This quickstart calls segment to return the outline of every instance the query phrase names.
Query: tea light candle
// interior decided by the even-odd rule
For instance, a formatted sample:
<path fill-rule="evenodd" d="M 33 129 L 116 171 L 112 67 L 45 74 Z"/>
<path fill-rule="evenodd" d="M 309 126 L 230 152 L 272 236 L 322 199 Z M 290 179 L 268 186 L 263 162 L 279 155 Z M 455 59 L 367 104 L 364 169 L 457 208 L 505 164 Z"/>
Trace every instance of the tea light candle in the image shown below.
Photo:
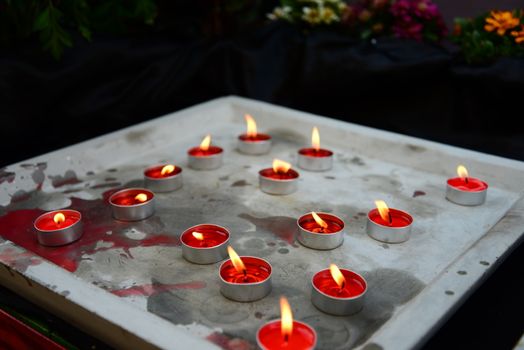
<path fill-rule="evenodd" d="M 335 315 L 350 315 L 358 312 L 363 308 L 364 302 L 364 298 L 367 288 L 367 283 L 363 277 L 359 274 L 347 269 L 339 269 L 335 264 L 331 264 L 329 269 L 321 270 L 314 275 L 312 279 L 312 292 L 311 299 L 313 304 L 320 310 L 327 313 Z"/>
<path fill-rule="evenodd" d="M 309 350 L 315 348 L 317 341 L 317 336 L 316 332 L 312 327 L 305 323 L 293 320 L 293 317 L 290 305 L 285 297 L 281 297 L 280 301 L 281 315 L 281 319 L 268 322 L 258 329 L 256 336 L 258 347 L 264 350 Z"/>
<path fill-rule="evenodd" d="M 276 195 L 284 195 L 293 193 L 297 190 L 299 174 L 295 170 L 291 169 L 291 164 L 278 159 L 274 159 L 272 168 L 263 169 L 259 171 L 259 185 L 261 190 L 266 193 Z"/>
<path fill-rule="evenodd" d="M 152 191 L 141 188 L 130 188 L 121 190 L 115 193 L 109 198 L 109 202 L 112 208 L 114 218 L 118 220 L 127 221 L 136 221 L 145 219 L 154 214 L 155 206 L 155 197 Z"/>
<path fill-rule="evenodd" d="M 229 231 L 225 228 L 217 225 L 209 224 L 201 224 L 189 228 L 183 232 L 180 238 L 182 245 L 182 252 L 185 259 L 196 264 L 209 264 L 224 260 L 227 256 L 227 252 L 226 248 L 230 235 Z"/>
<path fill-rule="evenodd" d="M 372 209 L 368 214 L 367 227 L 367 232 L 369 236 L 376 240 L 388 243 L 400 243 L 409 239 L 411 232 L 411 228 L 413 221 L 413 217 L 406 212 L 397 209 L 389 208 L 384 201 L 378 199 L 375 203 L 377 207 L 376 209 Z"/>
<path fill-rule="evenodd" d="M 50 246 L 59 246 L 71 243 L 79 239 L 83 233 L 82 216 L 79 211 L 68 209 L 63 209 L 44 213 L 34 220 L 34 227 L 37 233 L 37 240 L 41 245 Z"/>
<path fill-rule="evenodd" d="M 147 168 L 144 172 L 145 183 L 147 188 L 155 192 L 170 192 L 179 189 L 182 185 L 182 168 L 176 166 L 171 164 L 161 164 L 163 165 L 158 165 Z"/>
<path fill-rule="evenodd" d="M 332 168 L 333 158 L 333 153 L 332 151 L 320 148 L 320 138 L 318 128 L 314 126 L 312 133 L 312 148 L 303 148 L 298 151 L 298 166 L 303 169 L 311 171 L 324 171 L 328 170 Z"/>
<path fill-rule="evenodd" d="M 253 117 L 248 114 L 245 114 L 245 118 L 247 125 L 247 130 L 246 134 L 243 134 L 238 137 L 238 150 L 242 153 L 252 155 L 258 155 L 265 154 L 269 152 L 271 147 L 271 136 L 266 134 L 258 133 L 256 123 Z"/>
<path fill-rule="evenodd" d="M 298 232 L 297 240 L 303 245 L 310 248 L 324 250 L 334 249 L 342 244 L 344 239 L 343 233 L 344 223 L 342 219 L 332 214 L 319 212 L 319 213 L 312 212 L 302 216 L 297 220 Z"/>
<path fill-rule="evenodd" d="M 480 205 L 484 203 L 487 195 L 488 184 L 476 178 L 469 177 L 468 172 L 465 166 L 459 165 L 457 168 L 458 177 L 449 179 L 447 181 L 446 198 L 454 203 L 462 205 L 471 206 Z"/>
<path fill-rule="evenodd" d="M 188 152 L 188 163 L 191 168 L 198 170 L 210 170 L 218 168 L 222 165 L 223 157 L 223 149 L 219 147 L 211 145 L 211 136 L 207 135 L 198 147 L 191 148 Z"/>
<path fill-rule="evenodd" d="M 271 292 L 271 280 L 272 266 L 265 260 L 260 258 L 249 256 L 245 256 L 239 257 L 237 253 L 229 246 L 227 247 L 230 259 L 221 264 L 219 269 L 220 285 L 220 291 L 226 298 L 237 301 L 245 302 L 259 300 Z"/>

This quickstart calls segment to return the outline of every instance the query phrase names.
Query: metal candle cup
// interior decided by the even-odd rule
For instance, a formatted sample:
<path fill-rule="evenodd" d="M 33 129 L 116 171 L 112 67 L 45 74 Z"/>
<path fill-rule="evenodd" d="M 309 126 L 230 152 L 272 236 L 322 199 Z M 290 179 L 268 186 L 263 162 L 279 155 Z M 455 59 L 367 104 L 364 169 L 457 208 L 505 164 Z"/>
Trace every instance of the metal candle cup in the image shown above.
<path fill-rule="evenodd" d="M 237 147 L 239 152 L 250 155 L 259 155 L 266 154 L 270 151 L 271 147 L 271 136 L 264 134 L 258 134 L 255 136 L 248 136 L 247 134 L 243 134 L 238 137 L 238 145 Z"/>
<path fill-rule="evenodd" d="M 209 224 L 201 224 L 189 228 L 183 232 L 180 238 L 182 245 L 182 252 L 185 259 L 193 263 L 200 264 L 210 264 L 224 260 L 227 256 L 227 245 L 230 235 L 229 231 L 225 228 L 217 225 Z M 202 238 L 197 238 L 192 234 L 195 232 L 201 234 Z"/>
<path fill-rule="evenodd" d="M 344 288 L 340 288 L 333 278 L 329 269 L 318 271 L 312 278 L 312 287 L 311 302 L 321 311 L 334 315 L 350 315 L 359 312 L 363 307 L 365 294 L 367 290 L 367 281 L 359 274 L 347 269 L 339 269 L 345 279 L 345 284 Z"/>
<path fill-rule="evenodd" d="M 237 301 L 244 302 L 248 302 L 261 299 L 270 293 L 272 287 L 271 280 L 272 266 L 265 260 L 260 258 L 249 256 L 240 256 L 241 260 L 245 264 L 247 272 L 245 276 L 237 271 L 229 259 L 222 263 L 219 269 L 220 285 L 220 291 L 226 298 Z"/>
<path fill-rule="evenodd" d="M 273 168 L 268 168 L 259 171 L 259 185 L 261 190 L 266 193 L 276 195 L 285 195 L 290 194 L 296 191 L 298 187 L 298 183 L 299 173 L 292 169 L 290 169 L 283 173 L 281 172 L 275 172 Z"/>
<path fill-rule="evenodd" d="M 118 220 L 127 221 L 137 221 L 145 219 L 154 214 L 155 208 L 155 198 L 154 193 L 146 189 L 138 188 L 130 188 L 121 190 L 115 193 L 109 198 L 109 202 L 112 208 L 114 218 Z M 145 197 L 143 201 L 135 199 L 137 196 L 143 194 Z"/>
<path fill-rule="evenodd" d="M 382 242 L 391 243 L 400 243 L 409 239 L 411 232 L 411 228 L 413 220 L 412 216 L 405 212 L 397 209 L 389 208 L 389 212 L 391 216 L 392 220 L 391 224 L 381 218 L 378 209 L 373 209 L 368 213 L 367 228 L 367 234 L 374 239 Z"/>
<path fill-rule="evenodd" d="M 311 171 L 326 171 L 332 169 L 333 159 L 333 152 L 325 149 L 303 148 L 298 151 L 298 166 L 303 169 Z"/>
<path fill-rule="evenodd" d="M 327 213 L 318 212 L 317 215 L 327 224 L 327 228 L 323 229 L 320 225 L 316 223 L 311 212 L 302 216 L 297 220 L 298 232 L 297 240 L 303 245 L 310 248 L 322 250 L 328 250 L 333 249 L 341 245 L 344 239 L 344 223 L 342 219 L 334 215 Z"/>
<path fill-rule="evenodd" d="M 215 146 L 210 146 L 208 150 L 203 151 L 198 147 L 191 148 L 188 152 L 188 163 L 190 168 L 197 170 L 211 170 L 219 168 L 222 164 L 223 160 L 223 149 L 219 147 Z"/>
<path fill-rule="evenodd" d="M 480 205 L 484 203 L 487 195 L 488 184 L 478 179 L 468 177 L 467 182 L 462 178 L 459 177 L 455 178 L 447 179 L 446 198 L 450 201 L 460 205 L 471 206 Z"/>
<path fill-rule="evenodd" d="M 258 330 L 256 336 L 257 344 L 260 349 L 267 350 L 279 350 L 283 349 L 290 350 L 306 350 L 315 349 L 317 342 L 317 333 L 312 327 L 305 323 L 293 320 L 293 331 L 287 342 L 282 341 L 281 324 L 281 320 L 273 320 L 262 325 Z"/>
<path fill-rule="evenodd" d="M 149 189 L 155 192 L 169 192 L 174 191 L 182 187 L 182 168 L 178 167 L 174 167 L 172 171 L 168 173 L 162 174 L 162 170 L 169 165 L 158 165 L 147 168 L 144 172 L 145 186 Z"/>
<path fill-rule="evenodd" d="M 50 246 L 62 246 L 73 242 L 79 239 L 83 233 L 82 216 L 79 211 L 68 209 L 64 209 L 44 213 L 34 220 L 34 227 L 37 233 L 37 240 L 41 245 Z M 54 218 L 61 214 L 61 222 Z"/>

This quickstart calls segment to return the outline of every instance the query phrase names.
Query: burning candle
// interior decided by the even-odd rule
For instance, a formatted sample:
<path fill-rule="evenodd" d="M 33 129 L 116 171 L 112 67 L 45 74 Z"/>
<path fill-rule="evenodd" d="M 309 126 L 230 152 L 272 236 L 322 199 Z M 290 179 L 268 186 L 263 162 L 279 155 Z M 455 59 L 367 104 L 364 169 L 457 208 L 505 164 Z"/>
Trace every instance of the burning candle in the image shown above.
<path fill-rule="evenodd" d="M 198 147 L 191 148 L 188 152 L 188 162 L 190 167 L 197 170 L 210 170 L 218 168 L 222 165 L 223 153 L 223 149 L 219 147 L 211 145 L 211 136 L 207 135 Z"/>
<path fill-rule="evenodd" d="M 320 213 L 311 212 L 302 216 L 297 220 L 298 230 L 298 234 L 297 238 L 300 243 L 307 247 L 315 249 L 326 250 L 333 249 L 339 246 L 343 243 L 344 238 L 343 234 L 344 224 L 343 220 L 336 216 L 331 214 L 318 212 Z"/>
<path fill-rule="evenodd" d="M 263 169 L 259 171 L 259 184 L 262 191 L 267 193 L 277 195 L 284 195 L 292 193 L 297 190 L 297 182 L 299 175 L 297 171 L 291 169 L 291 164 L 278 159 L 274 159 L 272 168 Z"/>
<path fill-rule="evenodd" d="M 238 150 L 242 153 L 253 155 L 258 155 L 265 154 L 269 152 L 271 147 L 271 136 L 266 134 L 258 133 L 256 123 L 253 117 L 248 114 L 245 114 L 245 118 L 247 125 L 247 131 L 245 134 L 241 134 L 238 138 Z"/>
<path fill-rule="evenodd" d="M 228 246 L 227 248 L 230 259 L 221 264 L 219 269 L 220 285 L 220 291 L 225 297 L 232 300 L 245 302 L 259 300 L 271 292 L 271 280 L 272 266 L 265 260 L 260 258 L 249 256 L 245 256 L 239 257 L 232 247 Z"/>
<path fill-rule="evenodd" d="M 348 269 L 339 269 L 335 264 L 331 264 L 329 269 L 322 270 L 316 273 L 312 279 L 312 294 L 311 299 L 313 304 L 319 309 L 324 312 L 335 315 L 348 315 L 356 313 L 360 311 L 364 304 L 364 298 L 367 288 L 367 283 L 361 275 Z"/>
<path fill-rule="evenodd" d="M 317 335 L 315 331 L 312 327 L 305 323 L 293 320 L 291 308 L 286 298 L 282 296 L 280 300 L 281 319 L 268 322 L 259 328 L 256 337 L 258 346 L 264 350 L 307 350 L 315 348 L 317 341 Z"/>
<path fill-rule="evenodd" d="M 59 246 L 71 243 L 77 240 L 82 236 L 83 230 L 82 222 L 81 220 L 82 216 L 79 211 L 68 209 L 63 209 L 44 213 L 37 218 L 34 222 L 34 227 L 37 233 L 37 239 L 40 244 L 47 246 Z"/>
<path fill-rule="evenodd" d="M 145 183 L 147 188 L 153 191 L 158 192 L 168 192 L 173 191 L 179 189 L 182 185 L 182 168 L 176 166 L 171 164 L 158 165 L 147 168 L 144 172 Z"/>
<path fill-rule="evenodd" d="M 184 258 L 189 261 L 198 264 L 209 264 L 224 260 L 227 256 L 226 248 L 230 235 L 229 231 L 225 228 L 217 225 L 209 224 L 201 224 L 189 228 L 183 232 L 180 238 L 182 245 L 182 250 Z"/>
<path fill-rule="evenodd" d="M 367 230 L 368 235 L 376 240 L 388 243 L 400 243 L 408 240 L 411 232 L 411 227 L 413 220 L 412 216 L 405 212 L 397 209 L 389 208 L 384 201 L 378 199 L 375 203 L 377 208 L 372 210 L 368 213 Z"/>
<path fill-rule="evenodd" d="M 298 151 L 298 166 L 303 169 L 311 171 L 324 171 L 328 170 L 332 168 L 333 158 L 333 153 L 332 151 L 320 148 L 320 138 L 318 128 L 314 126 L 312 133 L 312 148 L 303 148 Z"/>
<path fill-rule="evenodd" d="M 480 205 L 484 203 L 487 195 L 488 184 L 476 178 L 469 177 L 468 171 L 465 166 L 459 165 L 457 168 L 458 177 L 448 179 L 447 182 L 446 198 L 454 203 L 462 205 L 471 206 Z"/>
<path fill-rule="evenodd" d="M 155 198 L 154 193 L 146 189 L 138 188 L 130 188 L 128 189 L 121 190 L 115 193 L 109 198 L 109 202 L 112 208 L 114 218 L 118 220 L 127 221 L 136 221 L 145 219 L 154 214 L 155 206 Z"/>

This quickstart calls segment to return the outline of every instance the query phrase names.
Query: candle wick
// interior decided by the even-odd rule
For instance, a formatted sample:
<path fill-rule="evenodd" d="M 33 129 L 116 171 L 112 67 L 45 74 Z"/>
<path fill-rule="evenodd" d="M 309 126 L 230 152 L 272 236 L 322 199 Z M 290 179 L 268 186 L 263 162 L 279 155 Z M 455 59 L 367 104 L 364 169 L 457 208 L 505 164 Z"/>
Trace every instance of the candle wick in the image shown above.
<path fill-rule="evenodd" d="M 389 223 L 391 226 L 392 222 L 392 217 L 390 212 L 388 212 Z"/>
<path fill-rule="evenodd" d="M 465 177 L 465 183 L 468 184 L 469 180 L 468 181 L 468 177 Z"/>
<path fill-rule="evenodd" d="M 245 269 L 243 270 L 244 278 L 244 282 L 247 282 L 247 270 Z"/>
<path fill-rule="evenodd" d="M 289 335 L 287 334 L 285 334 L 284 337 L 284 342 L 287 343 L 288 343 L 289 339 Z"/>

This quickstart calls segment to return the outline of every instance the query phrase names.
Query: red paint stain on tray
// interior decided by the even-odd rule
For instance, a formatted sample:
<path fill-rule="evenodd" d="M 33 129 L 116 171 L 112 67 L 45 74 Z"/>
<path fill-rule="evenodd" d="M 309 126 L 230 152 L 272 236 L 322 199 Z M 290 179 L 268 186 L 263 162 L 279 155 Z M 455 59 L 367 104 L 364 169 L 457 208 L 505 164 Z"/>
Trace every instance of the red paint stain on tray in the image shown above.
<path fill-rule="evenodd" d="M 75 272 L 84 255 L 88 256 L 100 251 L 121 248 L 132 258 L 129 249 L 136 247 L 163 246 L 176 246 L 180 244 L 178 237 L 167 235 L 163 233 L 155 234 L 149 234 L 142 240 L 129 239 L 123 234 L 123 230 L 130 227 L 134 223 L 121 222 L 112 218 L 111 210 L 106 200 L 114 190 L 104 193 L 104 199 L 90 200 L 85 200 L 77 198 L 71 198 L 71 208 L 78 210 L 82 213 L 82 218 L 84 233 L 80 240 L 68 245 L 59 247 L 46 247 L 38 244 L 33 226 L 34 221 L 43 211 L 39 209 L 26 209 L 11 211 L 0 217 L 0 236 L 42 257 L 71 272 Z M 99 242 L 106 243 L 97 247 Z"/>
<path fill-rule="evenodd" d="M 41 264 L 42 260 L 41 260 L 32 253 L 27 251 L 21 252 L 19 250 L 9 247 L 8 247 L 0 251 L 0 261 L 12 267 L 18 271 L 22 272 L 26 271 L 29 266 L 33 266 Z"/>
<path fill-rule="evenodd" d="M 206 337 L 207 340 L 217 345 L 223 349 L 228 350 L 254 350 L 255 346 L 244 339 L 231 337 L 227 335 L 222 333 L 214 332 Z"/>
<path fill-rule="evenodd" d="M 111 293 L 121 297 L 136 296 L 151 296 L 163 292 L 172 290 L 189 289 L 201 289 L 205 287 L 206 283 L 202 281 L 193 281 L 191 282 L 175 284 L 147 284 L 138 286 L 134 286 L 126 289 L 115 290 L 111 291 Z"/>

